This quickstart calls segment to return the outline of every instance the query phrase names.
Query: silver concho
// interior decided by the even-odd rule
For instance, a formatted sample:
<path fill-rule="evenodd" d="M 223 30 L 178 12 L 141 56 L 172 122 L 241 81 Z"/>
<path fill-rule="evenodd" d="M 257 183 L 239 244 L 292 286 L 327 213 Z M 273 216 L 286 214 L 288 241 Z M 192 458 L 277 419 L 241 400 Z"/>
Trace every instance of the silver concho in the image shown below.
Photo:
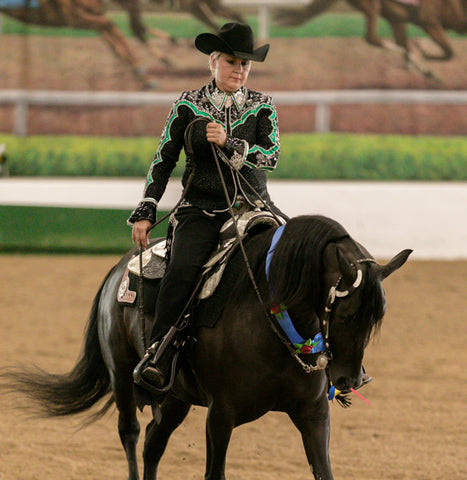
<path fill-rule="evenodd" d="M 241 169 L 243 165 L 243 156 L 239 154 L 239 153 L 235 151 L 233 155 L 230 157 L 229 162 L 232 167 L 237 171 Z"/>

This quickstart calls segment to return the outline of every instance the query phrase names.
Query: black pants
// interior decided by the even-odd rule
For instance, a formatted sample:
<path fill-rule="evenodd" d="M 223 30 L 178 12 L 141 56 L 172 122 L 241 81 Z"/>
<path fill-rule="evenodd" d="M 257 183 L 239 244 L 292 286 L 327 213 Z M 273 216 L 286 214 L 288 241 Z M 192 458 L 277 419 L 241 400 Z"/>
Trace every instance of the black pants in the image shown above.
<path fill-rule="evenodd" d="M 151 333 L 151 343 L 162 338 L 175 323 L 182 314 L 200 276 L 202 267 L 208 259 L 210 255 L 218 245 L 220 228 L 230 217 L 228 212 L 211 215 L 207 214 L 197 207 L 187 206 L 179 209 L 175 215 L 177 222 L 174 231 L 170 261 L 162 281 L 156 305 L 155 320 Z"/>

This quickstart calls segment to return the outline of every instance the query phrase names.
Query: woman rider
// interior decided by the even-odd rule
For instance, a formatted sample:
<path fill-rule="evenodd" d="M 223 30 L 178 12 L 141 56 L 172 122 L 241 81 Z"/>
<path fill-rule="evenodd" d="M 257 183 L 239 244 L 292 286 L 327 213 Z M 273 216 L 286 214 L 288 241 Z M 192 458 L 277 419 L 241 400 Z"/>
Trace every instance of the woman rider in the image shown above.
<path fill-rule="evenodd" d="M 218 245 L 220 228 L 230 218 L 229 207 L 254 208 L 264 206 L 247 184 L 251 185 L 265 202 L 274 208 L 267 191 L 266 172 L 273 170 L 278 162 L 280 147 L 277 112 L 270 96 L 245 88 L 253 61 L 264 62 L 269 49 L 268 44 L 255 48 L 251 26 L 234 22 L 225 24 L 217 34 L 205 33 L 198 35 L 194 43 L 200 51 L 209 56 L 209 64 L 213 77 L 208 84 L 199 89 L 183 92 L 170 111 L 153 161 L 150 167 L 142 200 L 127 221 L 132 227 L 132 239 L 140 247 L 146 248 L 150 230 L 156 219 L 157 206 L 184 145 L 185 128 L 196 118 L 206 119 L 206 122 L 196 122 L 192 128 L 193 162 L 195 166 L 194 176 L 182 203 L 174 214 L 175 222 L 169 262 L 161 284 L 156 306 L 155 319 L 151 335 L 151 346 L 135 371 L 135 379 L 142 378 L 149 385 L 160 388 L 166 384 L 171 362 L 154 362 L 154 355 L 168 331 L 182 316 L 200 275 L 201 268 Z M 220 163 L 229 198 L 227 202 L 213 155 L 212 146 L 225 161 Z M 191 163 L 187 163 L 182 181 L 184 187 L 192 170 Z"/>

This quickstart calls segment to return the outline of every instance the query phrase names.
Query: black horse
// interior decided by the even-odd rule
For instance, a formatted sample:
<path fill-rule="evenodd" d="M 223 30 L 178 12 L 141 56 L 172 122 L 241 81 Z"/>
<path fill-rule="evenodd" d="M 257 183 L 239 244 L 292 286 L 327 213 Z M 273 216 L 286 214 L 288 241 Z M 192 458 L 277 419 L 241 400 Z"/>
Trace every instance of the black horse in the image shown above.
<path fill-rule="evenodd" d="M 363 247 L 352 239 L 341 225 L 329 218 L 318 216 L 301 216 L 289 220 L 273 252 L 268 279 L 265 273 L 266 258 L 276 229 L 271 227 L 245 239 L 244 247 L 258 290 L 254 289 L 240 249 L 232 256 L 215 294 L 194 307 L 192 318 L 194 340 L 188 342 L 182 353 L 179 372 L 172 390 L 166 395 L 159 408 L 153 406 L 154 418 L 147 427 L 144 449 L 144 480 L 155 480 L 157 467 L 172 432 L 181 424 L 193 404 L 208 407 L 206 480 L 224 479 L 226 453 L 232 431 L 237 426 L 255 420 L 269 411 L 286 412 L 302 435 L 306 454 L 315 479 L 333 479 L 329 457 L 330 418 L 328 392 L 330 382 L 344 393 L 360 385 L 363 354 L 371 335 L 380 324 L 385 311 L 385 299 L 381 281 L 405 263 L 411 251 L 405 249 L 385 265 L 379 265 Z M 2 373 L 3 386 L 30 396 L 37 410 L 49 416 L 64 416 L 88 410 L 101 398 L 110 395 L 106 404 L 94 415 L 93 420 L 107 411 L 114 402 L 119 410 L 119 434 L 128 459 L 130 480 L 138 480 L 136 449 L 139 430 L 132 372 L 144 351 L 141 316 L 136 309 L 117 303 L 117 294 L 129 260 L 137 252 L 133 250 L 126 254 L 107 276 L 94 300 L 86 332 L 84 349 L 76 365 L 67 375 L 55 375 L 39 370 L 12 369 Z M 297 330 L 305 339 L 321 332 L 326 343 L 325 360 L 295 352 L 279 338 L 275 321 L 270 311 L 277 304 L 285 304 Z M 146 315 L 146 331 L 150 330 L 150 315 Z"/>

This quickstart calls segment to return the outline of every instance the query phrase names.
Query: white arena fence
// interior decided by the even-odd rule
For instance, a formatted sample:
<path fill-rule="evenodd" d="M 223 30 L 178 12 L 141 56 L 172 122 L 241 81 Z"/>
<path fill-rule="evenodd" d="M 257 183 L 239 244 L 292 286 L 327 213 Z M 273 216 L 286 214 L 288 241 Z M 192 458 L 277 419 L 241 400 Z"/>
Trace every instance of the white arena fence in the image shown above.
<path fill-rule="evenodd" d="M 389 259 L 398 251 L 407 248 L 415 249 L 411 258 L 430 260 L 467 260 L 467 222 L 461 220 L 467 218 L 467 182 L 432 182 L 316 181 L 278 180 L 270 179 L 268 183 L 271 196 L 282 211 L 291 217 L 299 215 L 316 214 L 326 215 L 340 222 L 352 236 L 367 247 L 372 254 L 379 258 Z M 2 206 L 81 208 L 126 210 L 129 214 L 141 198 L 145 182 L 145 178 L 51 177 L 0 177 L 0 219 Z M 159 205 L 161 211 L 169 211 L 179 199 L 182 191 L 181 179 L 172 177 Z"/>
<path fill-rule="evenodd" d="M 395 90 L 376 90 L 338 90 L 274 91 L 268 92 L 273 98 L 276 106 L 293 106 L 316 105 L 315 128 L 317 132 L 329 132 L 331 123 L 330 114 L 330 106 L 338 104 L 420 104 L 443 105 L 467 105 L 467 91 Z M 0 105 L 10 104 L 15 106 L 14 113 L 13 133 L 20 136 L 26 136 L 28 132 L 28 110 L 30 106 L 54 107 L 59 106 L 122 107 L 169 106 L 178 98 L 180 92 L 162 92 L 76 91 L 21 90 L 0 90 Z"/>

